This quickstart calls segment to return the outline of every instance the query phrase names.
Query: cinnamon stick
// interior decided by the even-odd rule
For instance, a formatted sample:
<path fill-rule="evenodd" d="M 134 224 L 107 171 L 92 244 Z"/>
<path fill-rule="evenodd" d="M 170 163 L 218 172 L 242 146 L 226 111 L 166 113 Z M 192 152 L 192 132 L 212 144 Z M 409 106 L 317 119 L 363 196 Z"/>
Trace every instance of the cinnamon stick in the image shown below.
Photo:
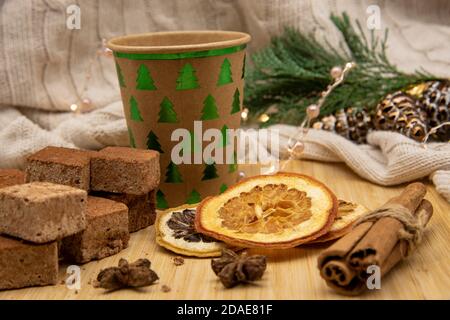
<path fill-rule="evenodd" d="M 386 259 L 381 267 L 381 273 L 382 275 L 387 273 L 406 255 L 408 246 L 407 241 L 403 240 L 398 242 L 387 259 Z M 427 199 L 423 199 L 416 211 L 414 215 L 418 216 L 422 214 L 425 216 L 425 227 L 431 219 L 433 212 L 433 208 L 431 203 Z"/>
<path fill-rule="evenodd" d="M 329 287 L 342 294 L 348 294 L 350 291 L 353 295 L 364 291 L 364 283 L 359 278 L 357 272 L 347 265 L 345 259 L 349 252 L 364 236 L 370 229 L 374 222 L 365 222 L 353 228 L 352 232 L 341 238 L 330 247 L 323 252 L 319 257 L 318 263 L 321 276 L 326 280 Z"/>
<path fill-rule="evenodd" d="M 368 266 L 373 265 L 381 266 L 384 262 L 398 241 L 398 231 L 403 228 L 403 224 L 399 220 L 389 217 L 383 217 L 374 223 L 372 227 L 361 241 L 355 247 L 349 255 L 348 262 L 352 267 L 361 271 L 366 270 Z M 408 210 L 413 215 L 426 193 L 426 187 L 421 183 L 412 183 L 406 187 L 400 195 L 389 200 L 383 207 L 401 206 Z"/>
<path fill-rule="evenodd" d="M 403 259 L 407 251 L 408 241 L 399 239 L 399 231 L 403 228 L 403 224 L 395 218 L 383 217 L 374 222 L 368 220 L 357 226 L 348 234 L 339 240 L 319 256 L 318 263 L 321 275 L 330 287 L 339 293 L 347 295 L 356 295 L 362 293 L 366 288 L 366 280 L 367 276 L 363 268 L 373 264 L 380 266 L 381 277 L 390 271 L 399 261 Z M 389 200 L 383 207 L 387 208 L 391 207 L 400 206 L 408 211 L 412 216 L 420 216 L 424 225 L 430 220 L 433 210 L 431 203 L 423 198 L 426 192 L 425 185 L 418 183 L 414 183 L 407 186 L 400 195 Z"/>

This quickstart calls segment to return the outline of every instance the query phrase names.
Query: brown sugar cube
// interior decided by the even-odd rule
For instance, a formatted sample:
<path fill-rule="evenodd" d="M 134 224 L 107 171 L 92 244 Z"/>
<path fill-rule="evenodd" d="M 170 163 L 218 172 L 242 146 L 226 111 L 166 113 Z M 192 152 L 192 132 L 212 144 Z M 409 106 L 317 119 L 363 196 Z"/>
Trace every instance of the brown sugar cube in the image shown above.
<path fill-rule="evenodd" d="M 147 227 L 154 224 L 156 217 L 155 202 L 155 191 L 150 191 L 152 192 L 142 195 L 134 195 L 121 193 L 99 192 L 92 192 L 93 195 L 105 198 L 125 204 L 128 208 L 129 226 L 129 232 L 135 232 L 139 230 Z"/>
<path fill-rule="evenodd" d="M 28 157 L 26 171 L 28 182 L 37 181 L 43 181 L 66 185 L 86 190 L 89 190 L 90 182 L 90 156 L 91 152 L 73 149 L 49 146 Z"/>
<path fill-rule="evenodd" d="M 53 285 L 57 283 L 58 277 L 58 264 L 57 243 L 55 242 L 40 245 L 28 243 L 7 237 L 0 236 L 0 290 L 36 286 Z"/>
<path fill-rule="evenodd" d="M 25 174 L 23 171 L 15 169 L 0 169 L 0 188 L 6 187 L 14 185 L 21 184 L 25 183 Z"/>
<path fill-rule="evenodd" d="M 88 196 L 86 216 L 87 220 L 87 226 L 85 230 L 62 240 L 62 253 L 65 259 L 78 263 L 85 263 L 92 260 L 101 259 L 116 254 L 127 247 L 129 239 L 128 222 L 128 209 L 124 204 L 107 199 L 96 197 Z"/>
<path fill-rule="evenodd" d="M 122 147 L 107 147 L 91 157 L 91 189 L 95 191 L 102 191 L 140 195 L 148 193 L 158 186 L 160 177 L 159 160 L 159 153 L 152 150 L 144 150 Z"/>
<path fill-rule="evenodd" d="M 2 233 L 36 243 L 44 243 L 56 240 L 76 233 L 84 229 L 86 225 L 85 212 L 87 195 L 86 191 L 72 187 L 45 182 L 34 182 L 30 183 L 12 186 L 0 189 L 0 233 Z"/>

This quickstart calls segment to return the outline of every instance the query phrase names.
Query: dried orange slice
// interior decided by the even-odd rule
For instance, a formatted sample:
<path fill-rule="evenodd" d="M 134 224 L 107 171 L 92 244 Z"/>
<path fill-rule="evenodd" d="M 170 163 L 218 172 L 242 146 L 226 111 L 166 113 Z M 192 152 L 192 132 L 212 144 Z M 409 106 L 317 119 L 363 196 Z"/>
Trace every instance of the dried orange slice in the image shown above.
<path fill-rule="evenodd" d="M 278 173 L 274 175 L 265 175 L 248 178 L 236 184 L 220 195 L 204 199 L 198 207 L 195 222 L 196 228 L 199 232 L 233 245 L 247 247 L 284 248 L 293 247 L 317 238 L 328 232 L 337 212 L 337 200 L 334 194 L 322 183 L 308 176 L 294 173 Z"/>
<path fill-rule="evenodd" d="M 348 233 L 351 229 L 354 223 L 357 220 L 368 212 L 368 209 L 361 205 L 356 203 L 350 202 L 343 200 L 338 200 L 338 211 L 334 221 L 328 233 L 312 241 L 312 243 L 326 242 L 332 240 L 337 239 L 343 236 Z"/>
<path fill-rule="evenodd" d="M 225 246 L 225 244 L 200 233 L 195 230 L 194 222 L 196 211 L 196 205 L 186 205 L 158 212 L 155 224 L 156 242 L 161 246 L 173 252 L 187 256 L 206 257 L 216 257 L 221 256 L 222 250 Z"/>

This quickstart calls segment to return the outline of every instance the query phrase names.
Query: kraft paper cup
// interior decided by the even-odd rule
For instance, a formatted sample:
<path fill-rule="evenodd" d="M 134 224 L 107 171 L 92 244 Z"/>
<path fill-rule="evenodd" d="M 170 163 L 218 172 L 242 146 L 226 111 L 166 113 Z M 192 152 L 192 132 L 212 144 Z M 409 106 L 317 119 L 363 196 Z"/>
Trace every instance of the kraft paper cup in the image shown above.
<path fill-rule="evenodd" d="M 207 196 L 219 194 L 237 181 L 237 165 L 233 163 L 213 163 L 209 160 L 200 164 L 174 164 L 171 158 L 172 148 L 179 143 L 171 140 L 172 132 L 178 128 L 185 128 L 190 132 L 191 140 L 186 149 L 191 155 L 192 163 L 195 156 L 202 158 L 202 149 L 212 142 L 202 140 L 203 131 L 210 128 L 217 128 L 223 132 L 227 129 L 237 129 L 240 125 L 240 114 L 243 98 L 246 44 L 250 41 L 250 36 L 246 33 L 226 31 L 186 31 L 182 32 L 160 32 L 117 37 L 110 40 L 108 46 L 114 54 L 118 76 L 130 140 L 130 146 L 143 149 L 153 149 L 161 152 L 161 183 L 156 196 L 158 209 L 178 206 L 185 203 L 196 203 Z M 222 138 L 217 144 L 222 146 L 224 153 L 230 155 L 230 140 Z M 194 134 L 194 121 L 201 121 L 202 131 L 199 136 Z"/>

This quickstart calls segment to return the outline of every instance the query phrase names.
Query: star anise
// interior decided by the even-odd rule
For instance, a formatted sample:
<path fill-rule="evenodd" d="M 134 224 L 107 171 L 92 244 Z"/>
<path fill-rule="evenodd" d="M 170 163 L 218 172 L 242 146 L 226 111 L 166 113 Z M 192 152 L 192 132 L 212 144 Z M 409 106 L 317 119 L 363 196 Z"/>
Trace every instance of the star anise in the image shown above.
<path fill-rule="evenodd" d="M 173 231 L 172 235 L 177 239 L 183 238 L 185 240 L 189 242 L 201 242 L 199 241 L 207 242 L 211 242 L 215 241 L 215 240 L 196 231 L 194 223 L 195 217 L 195 210 L 186 209 L 181 212 L 173 212 L 172 216 L 167 222 L 168 227 Z"/>
<path fill-rule="evenodd" d="M 231 250 L 225 249 L 220 258 L 211 261 L 211 265 L 213 270 L 227 289 L 235 286 L 240 283 L 255 281 L 261 279 L 266 269 L 266 257 L 261 255 L 256 255 L 248 256 L 245 252 L 241 255 L 238 254 Z"/>
<path fill-rule="evenodd" d="M 94 285 L 94 287 L 98 287 L 113 291 L 116 290 L 127 287 L 138 287 L 147 286 L 152 284 L 159 279 L 158 275 L 154 271 L 150 269 L 152 263 L 147 259 L 140 259 L 130 265 L 126 259 L 120 259 L 118 267 L 111 267 L 101 270 L 97 277 L 97 281 Z"/>

